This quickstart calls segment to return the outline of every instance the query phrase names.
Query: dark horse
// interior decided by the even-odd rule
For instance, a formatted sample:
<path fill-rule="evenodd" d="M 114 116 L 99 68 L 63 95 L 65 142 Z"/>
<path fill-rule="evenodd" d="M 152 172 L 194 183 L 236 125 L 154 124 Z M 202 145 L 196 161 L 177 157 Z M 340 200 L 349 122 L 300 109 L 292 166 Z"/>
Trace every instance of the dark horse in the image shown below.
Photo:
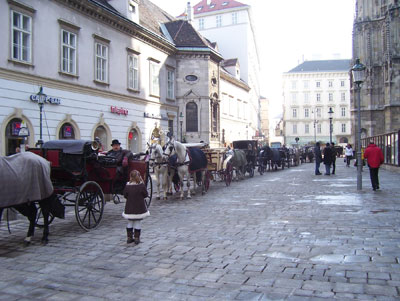
<path fill-rule="evenodd" d="M 277 170 L 278 167 L 282 167 L 282 169 L 284 169 L 286 158 L 286 154 L 284 150 L 280 148 L 271 148 L 268 146 L 264 146 L 260 148 L 258 156 L 259 160 L 259 165 L 263 166 L 266 168 L 268 165 L 268 170 Z"/>
<path fill-rule="evenodd" d="M 57 217 L 64 218 L 64 207 L 53 192 L 53 186 L 50 179 L 50 163 L 41 157 L 30 152 L 26 152 L 7 157 L 0 157 L 0 190 L 2 193 L 0 197 L 0 220 L 4 208 L 14 208 L 23 215 L 27 217 L 30 223 L 25 243 L 29 244 L 34 233 L 37 215 L 37 210 L 36 203 L 39 203 L 42 212 L 44 223 L 44 227 L 42 240 L 43 244 L 48 242 L 49 226 L 49 217 L 50 213 Z"/>

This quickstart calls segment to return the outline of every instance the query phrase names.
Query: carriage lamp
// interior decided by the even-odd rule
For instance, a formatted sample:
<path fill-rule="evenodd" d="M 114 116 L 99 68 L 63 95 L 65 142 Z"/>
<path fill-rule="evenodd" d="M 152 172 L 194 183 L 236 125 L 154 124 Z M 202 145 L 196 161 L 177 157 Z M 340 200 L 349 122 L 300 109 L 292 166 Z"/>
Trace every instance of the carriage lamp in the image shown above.
<path fill-rule="evenodd" d="M 361 113 L 360 109 L 361 101 L 361 87 L 365 79 L 365 74 L 366 66 L 361 63 L 360 59 L 356 59 L 356 63 L 351 70 L 354 84 L 355 84 L 357 107 L 357 190 L 362 190 L 362 172 L 361 151 Z"/>
<path fill-rule="evenodd" d="M 40 110 L 40 137 L 37 143 L 38 146 L 39 144 L 39 147 L 42 147 L 43 143 L 42 132 L 42 118 L 43 106 L 47 98 L 47 96 L 44 92 L 43 94 L 43 87 L 41 86 L 39 91 L 37 94 L 37 100 Z"/>
<path fill-rule="evenodd" d="M 333 113 L 332 107 L 330 107 L 328 113 L 329 114 L 330 128 L 329 133 L 330 131 L 330 144 L 332 144 L 332 134 L 333 130 L 332 123 L 333 117 L 334 111 Z"/>
<path fill-rule="evenodd" d="M 180 133 L 181 135 L 180 140 L 182 143 L 183 139 L 183 120 L 184 116 L 182 112 L 181 111 L 179 116 L 180 126 Z"/>

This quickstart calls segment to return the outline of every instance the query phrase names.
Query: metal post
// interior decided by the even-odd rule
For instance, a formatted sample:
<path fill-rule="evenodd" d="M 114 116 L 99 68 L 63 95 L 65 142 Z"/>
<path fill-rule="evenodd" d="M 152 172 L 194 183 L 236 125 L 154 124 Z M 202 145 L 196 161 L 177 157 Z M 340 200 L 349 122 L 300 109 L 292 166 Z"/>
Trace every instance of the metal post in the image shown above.
<path fill-rule="evenodd" d="M 332 144 L 332 118 L 329 118 L 330 122 L 330 144 Z"/>
<path fill-rule="evenodd" d="M 180 124 L 180 131 L 181 137 L 180 141 L 183 142 L 183 122 L 181 119 Z"/>
<path fill-rule="evenodd" d="M 39 140 L 37 144 L 40 146 L 38 147 L 42 147 L 43 143 L 42 132 L 42 115 L 43 107 L 43 103 L 39 103 L 40 111 L 40 136 Z"/>
<path fill-rule="evenodd" d="M 361 84 L 356 83 L 357 91 L 357 120 L 357 171 L 357 190 L 362 190 L 362 172 L 361 151 L 361 111 L 360 107 L 361 99 Z"/>

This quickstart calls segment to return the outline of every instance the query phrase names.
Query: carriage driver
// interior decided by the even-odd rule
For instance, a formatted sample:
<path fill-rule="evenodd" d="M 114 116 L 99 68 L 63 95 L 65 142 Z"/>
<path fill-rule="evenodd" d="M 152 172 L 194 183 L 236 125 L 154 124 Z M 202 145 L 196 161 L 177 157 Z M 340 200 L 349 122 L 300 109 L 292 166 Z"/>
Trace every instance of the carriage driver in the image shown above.
<path fill-rule="evenodd" d="M 122 145 L 121 144 L 118 139 L 114 139 L 111 144 L 112 148 L 113 149 L 107 152 L 107 156 L 110 156 L 115 158 L 117 162 L 117 175 L 118 179 L 123 181 L 125 183 L 125 179 L 127 178 L 128 166 L 128 162 L 133 160 L 133 155 L 131 151 L 122 149 L 120 145 Z"/>

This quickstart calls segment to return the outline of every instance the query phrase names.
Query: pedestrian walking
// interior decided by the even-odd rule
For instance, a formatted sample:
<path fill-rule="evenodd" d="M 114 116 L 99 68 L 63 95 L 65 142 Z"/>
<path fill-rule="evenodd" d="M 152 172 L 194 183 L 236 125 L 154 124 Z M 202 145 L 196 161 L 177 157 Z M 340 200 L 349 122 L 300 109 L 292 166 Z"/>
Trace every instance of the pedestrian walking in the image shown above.
<path fill-rule="evenodd" d="M 323 155 L 324 155 L 323 160 L 325 167 L 326 170 L 325 175 L 330 175 L 330 169 L 332 162 L 332 150 L 330 146 L 330 143 L 326 143 L 326 147 L 324 148 Z"/>
<path fill-rule="evenodd" d="M 314 148 L 315 160 L 315 175 L 320 175 L 322 174 L 319 169 L 320 168 L 320 164 L 322 161 L 322 157 L 320 148 L 320 144 L 321 143 L 317 142 Z"/>
<path fill-rule="evenodd" d="M 123 217 L 128 220 L 128 224 L 126 229 L 127 233 L 127 243 L 135 242 L 135 244 L 140 243 L 141 227 L 141 223 L 142 219 L 150 215 L 146 205 L 145 198 L 148 197 L 148 193 L 140 174 L 137 170 L 133 170 L 130 174 L 130 179 L 125 188 L 123 193 L 126 200 L 125 210 L 122 214 Z"/>
<path fill-rule="evenodd" d="M 332 142 L 331 144 L 332 152 L 332 174 L 335 174 L 336 166 L 336 162 L 337 152 L 335 147 L 335 143 Z"/>
<path fill-rule="evenodd" d="M 349 167 L 350 167 L 350 163 L 352 158 L 353 158 L 353 150 L 350 144 L 347 144 L 345 148 L 345 154 L 346 166 Z"/>
<path fill-rule="evenodd" d="M 371 140 L 364 153 L 364 158 L 367 159 L 368 164 L 370 172 L 370 177 L 373 190 L 375 191 L 380 188 L 379 185 L 379 179 L 378 174 L 380 165 L 384 162 L 384 158 L 382 150 L 375 144 Z"/>

